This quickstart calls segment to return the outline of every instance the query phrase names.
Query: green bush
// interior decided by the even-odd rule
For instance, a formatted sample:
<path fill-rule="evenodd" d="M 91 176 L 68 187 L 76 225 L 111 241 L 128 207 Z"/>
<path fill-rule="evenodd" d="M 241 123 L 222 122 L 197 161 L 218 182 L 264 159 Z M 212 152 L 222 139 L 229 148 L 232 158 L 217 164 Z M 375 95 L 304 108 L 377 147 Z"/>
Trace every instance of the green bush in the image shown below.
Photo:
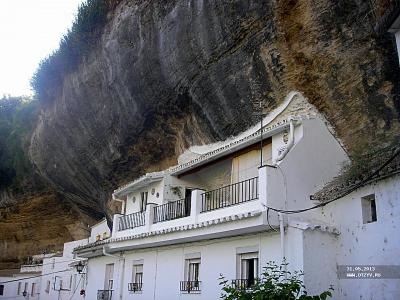
<path fill-rule="evenodd" d="M 11 186 L 22 180 L 32 169 L 27 153 L 31 132 L 35 123 L 38 113 L 38 102 L 20 97 L 3 97 L 0 101 L 0 188 Z"/>
<path fill-rule="evenodd" d="M 302 300 L 324 300 L 332 296 L 331 291 L 333 288 L 331 287 L 319 295 L 309 296 L 306 291 L 305 287 L 301 278 L 304 274 L 301 272 L 293 272 L 285 271 L 288 263 L 284 263 L 279 266 L 273 262 L 269 262 L 266 267 L 264 267 L 260 278 L 256 279 L 251 288 L 239 287 L 232 286 L 226 278 L 221 275 L 220 280 L 220 284 L 222 287 L 222 293 L 220 298 L 226 300 L 293 300 L 297 299 Z"/>
<path fill-rule="evenodd" d="M 77 15 L 70 30 L 64 36 L 60 42 L 58 50 L 54 52 L 42 61 L 31 80 L 31 85 L 35 92 L 38 99 L 43 102 L 49 102 L 53 100 L 55 96 L 62 87 L 63 79 L 67 74 L 77 69 L 80 62 L 96 47 L 107 20 L 108 13 L 114 9 L 121 0 L 88 0 L 79 6 Z"/>

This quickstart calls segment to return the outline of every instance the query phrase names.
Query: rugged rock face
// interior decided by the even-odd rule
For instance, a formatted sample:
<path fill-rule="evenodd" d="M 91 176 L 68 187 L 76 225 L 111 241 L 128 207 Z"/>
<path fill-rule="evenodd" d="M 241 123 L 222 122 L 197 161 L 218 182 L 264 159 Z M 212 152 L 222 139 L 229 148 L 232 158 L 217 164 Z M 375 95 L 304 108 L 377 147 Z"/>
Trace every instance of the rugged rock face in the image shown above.
<path fill-rule="evenodd" d="M 32 138 L 30 157 L 41 175 L 56 189 L 75 205 L 93 216 L 105 213 L 107 200 L 115 186 L 132 179 L 144 172 L 166 167 L 175 163 L 177 155 L 189 146 L 219 140 L 243 130 L 255 121 L 253 114 L 261 100 L 264 111 L 274 108 L 291 90 L 299 90 L 327 117 L 348 149 L 354 149 L 367 142 L 380 141 L 398 132 L 400 107 L 399 100 L 399 69 L 393 42 L 390 34 L 378 35 L 374 33 L 368 1 L 291 0 L 261 1 L 191 1 L 187 0 L 161 1 L 123 1 L 111 15 L 98 47 L 79 67 L 77 71 L 66 75 L 62 87 L 54 90 L 54 103 L 44 108 Z"/>
<path fill-rule="evenodd" d="M 0 207 L 0 269 L 17 267 L 25 260 L 28 255 L 39 254 L 46 252 L 52 252 L 62 250 L 63 242 L 79 239 L 86 238 L 88 229 L 86 223 L 91 221 L 88 217 L 79 214 L 51 193 L 42 193 L 42 194 L 30 197 L 22 202 L 13 206 L 4 207 Z"/>

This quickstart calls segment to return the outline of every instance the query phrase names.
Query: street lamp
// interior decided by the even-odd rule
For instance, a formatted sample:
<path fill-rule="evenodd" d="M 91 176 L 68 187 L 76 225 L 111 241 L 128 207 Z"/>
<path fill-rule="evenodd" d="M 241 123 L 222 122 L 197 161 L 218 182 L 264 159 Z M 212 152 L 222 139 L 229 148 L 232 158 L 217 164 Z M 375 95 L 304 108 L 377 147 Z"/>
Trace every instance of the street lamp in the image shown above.
<path fill-rule="evenodd" d="M 81 274 L 84 268 L 84 266 L 81 261 L 76 265 L 77 272 L 80 274 Z"/>

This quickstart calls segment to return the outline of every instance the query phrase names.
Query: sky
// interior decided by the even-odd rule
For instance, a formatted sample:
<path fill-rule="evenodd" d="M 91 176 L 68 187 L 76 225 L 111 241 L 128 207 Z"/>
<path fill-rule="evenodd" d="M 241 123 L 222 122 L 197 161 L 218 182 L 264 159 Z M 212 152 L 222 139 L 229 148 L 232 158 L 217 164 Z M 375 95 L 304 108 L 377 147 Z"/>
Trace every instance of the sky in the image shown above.
<path fill-rule="evenodd" d="M 75 17 L 79 5 L 84 0 L 0 0 L 0 98 L 4 95 L 18 96 L 34 94 L 29 83 L 30 79 L 38 66 L 40 61 L 46 57 L 58 48 L 59 41 L 71 26 Z"/>

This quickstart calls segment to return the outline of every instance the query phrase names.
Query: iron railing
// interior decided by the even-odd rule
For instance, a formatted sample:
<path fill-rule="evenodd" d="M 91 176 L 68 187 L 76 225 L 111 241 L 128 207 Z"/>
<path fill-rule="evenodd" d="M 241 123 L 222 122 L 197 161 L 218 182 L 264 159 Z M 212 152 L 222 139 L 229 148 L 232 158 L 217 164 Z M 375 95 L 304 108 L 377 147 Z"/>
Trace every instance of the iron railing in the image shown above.
<path fill-rule="evenodd" d="M 120 231 L 137 227 L 146 225 L 145 224 L 145 213 L 143 212 L 138 212 L 123 216 L 122 215 L 119 219 L 119 231 Z"/>
<path fill-rule="evenodd" d="M 176 219 L 186 217 L 190 215 L 190 198 L 185 198 L 187 199 L 178 200 L 154 207 L 154 216 L 153 223 L 155 223 L 167 221 Z"/>
<path fill-rule="evenodd" d="M 237 289 L 247 289 L 251 288 L 254 284 L 256 279 L 233 279 L 232 282 L 232 286 Z"/>
<path fill-rule="evenodd" d="M 200 292 L 201 290 L 201 281 L 180 281 L 180 291 L 187 292 L 187 293 L 196 292 Z"/>
<path fill-rule="evenodd" d="M 258 176 L 253 178 L 249 179 L 223 187 L 210 191 L 201 194 L 202 202 L 202 208 L 201 212 L 205 212 L 238 204 L 256 199 L 258 199 Z"/>
<path fill-rule="evenodd" d="M 128 283 L 128 291 L 136 292 L 141 291 L 142 291 L 142 286 L 143 286 L 142 282 L 137 282 L 139 283 Z"/>
<path fill-rule="evenodd" d="M 112 300 L 112 294 L 113 290 L 98 290 L 97 295 L 97 300 Z"/>

